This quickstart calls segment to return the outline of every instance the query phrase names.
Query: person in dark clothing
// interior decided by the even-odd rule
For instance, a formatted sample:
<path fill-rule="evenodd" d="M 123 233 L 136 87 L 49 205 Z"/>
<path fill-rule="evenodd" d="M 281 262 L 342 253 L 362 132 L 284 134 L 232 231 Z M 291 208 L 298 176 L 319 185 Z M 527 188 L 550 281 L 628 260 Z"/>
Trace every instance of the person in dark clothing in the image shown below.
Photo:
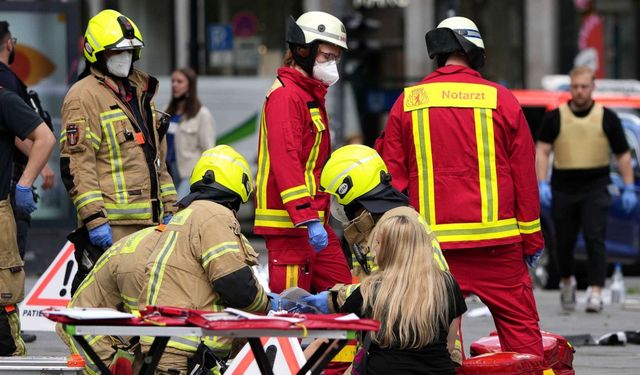
<path fill-rule="evenodd" d="M 9 23 L 6 21 L 0 21 L 0 86 L 5 88 L 14 92 L 26 103 L 32 107 L 26 84 L 17 76 L 9 66 L 14 62 L 16 50 L 17 38 L 14 38 L 9 30 Z M 22 212 L 16 208 L 15 201 L 15 187 L 26 165 L 32 145 L 30 139 L 22 140 L 16 136 L 15 143 L 15 147 L 18 152 L 14 152 L 13 171 L 10 194 L 12 206 L 17 228 L 17 238 L 20 254 L 23 259 L 26 250 L 28 229 L 30 227 L 31 217 L 28 213 Z M 47 164 L 41 171 L 42 183 L 41 188 L 45 190 L 55 187 L 55 174 L 51 167 Z"/>
<path fill-rule="evenodd" d="M 27 164 L 17 183 L 15 200 L 17 208 L 30 214 L 36 209 L 31 186 L 45 164 L 55 143 L 55 138 L 41 118 L 14 93 L 4 88 L 0 88 L 0 229 L 0 299 L 0 356 L 25 355 L 26 349 L 20 334 L 20 324 L 18 306 L 24 296 L 24 264 L 18 250 L 16 236 L 16 225 L 9 199 L 11 185 L 12 171 L 11 165 L 14 152 L 13 144 L 16 136 L 22 139 L 30 139 L 33 143 L 33 149 L 28 158 Z"/>
<path fill-rule="evenodd" d="M 539 132 L 536 147 L 536 168 L 539 185 L 541 204 L 552 207 L 552 215 L 555 228 L 557 256 L 560 275 L 561 297 L 562 308 L 569 311 L 575 310 L 576 300 L 576 285 L 573 253 L 578 233 L 582 229 L 587 249 L 589 281 L 591 293 L 587 300 L 586 312 L 600 312 L 603 306 L 601 292 L 605 282 L 606 266 L 605 236 L 608 213 L 611 203 L 607 186 L 610 182 L 609 167 L 611 151 L 615 154 L 624 185 L 622 200 L 624 210 L 629 213 L 635 208 L 637 201 L 630 151 L 620 120 L 614 112 L 593 101 L 591 94 L 595 88 L 593 71 L 586 67 L 577 67 L 570 72 L 572 97 L 569 102 L 546 114 Z M 554 154 L 551 182 L 547 181 L 549 158 L 552 150 Z"/>
<path fill-rule="evenodd" d="M 26 166 L 28 160 L 28 156 L 33 144 L 29 139 L 22 140 L 17 136 L 14 143 L 16 151 L 13 154 L 13 170 L 10 189 L 10 200 L 16 224 L 17 241 L 20 257 L 24 260 L 27 244 L 27 238 L 28 232 L 31 222 L 31 215 L 18 207 L 15 200 L 16 186 Z M 0 86 L 14 92 L 26 103 L 31 106 L 30 100 L 25 83 L 13 72 L 9 66 L 14 62 L 16 50 L 17 38 L 13 38 L 9 30 L 9 23 L 6 21 L 0 21 L 0 64 Z M 41 188 L 45 190 L 55 187 L 55 174 L 50 166 L 46 164 L 40 173 L 42 180 Z M 32 334 L 22 334 L 24 342 L 35 342 L 36 336 Z M 46 123 L 52 131 L 51 124 Z"/>
<path fill-rule="evenodd" d="M 373 273 L 356 289 L 349 296 L 340 308 L 341 313 L 354 313 L 363 318 L 374 318 L 382 323 L 379 331 L 362 338 L 367 357 L 353 363 L 363 374 L 455 374 L 455 366 L 450 354 L 454 350 L 459 318 L 467 309 L 460 287 L 448 271 L 441 270 L 433 254 L 432 237 L 417 218 L 405 214 L 382 219 L 374 228 L 369 240 L 369 246 L 379 267 L 379 271 Z"/>

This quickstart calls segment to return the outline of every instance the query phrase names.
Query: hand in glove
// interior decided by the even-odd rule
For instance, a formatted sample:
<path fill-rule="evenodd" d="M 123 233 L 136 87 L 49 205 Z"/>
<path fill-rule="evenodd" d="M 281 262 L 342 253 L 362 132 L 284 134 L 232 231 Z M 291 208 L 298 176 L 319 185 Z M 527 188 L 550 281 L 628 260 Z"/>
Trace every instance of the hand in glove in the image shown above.
<path fill-rule="evenodd" d="M 32 188 L 19 185 L 16 185 L 15 198 L 17 208 L 29 214 L 36 210 L 37 207 L 34 200 Z"/>
<path fill-rule="evenodd" d="M 284 302 L 283 300 L 278 293 L 268 293 L 269 303 L 269 311 L 280 311 L 284 309 Z"/>
<path fill-rule="evenodd" d="M 624 210 L 627 214 L 632 212 L 636 205 L 638 200 L 636 195 L 635 188 L 635 184 L 625 184 L 622 196 L 622 205 Z M 16 196 L 17 199 L 17 193 Z"/>
<path fill-rule="evenodd" d="M 319 252 L 325 248 L 328 244 L 328 235 L 323 225 L 320 221 L 313 221 L 307 223 L 308 231 L 309 243 L 313 248 L 315 252 Z"/>
<path fill-rule="evenodd" d="M 327 314 L 329 313 L 328 300 L 330 291 L 324 291 L 317 294 L 308 296 L 303 298 L 302 301 L 312 306 L 317 308 L 321 312 Z"/>
<path fill-rule="evenodd" d="M 94 245 L 103 249 L 106 249 L 112 245 L 113 238 L 112 237 L 112 230 L 108 222 L 90 230 L 89 231 L 89 236 L 90 242 Z"/>
<path fill-rule="evenodd" d="M 172 214 L 166 214 L 163 219 L 163 224 L 166 225 L 169 223 L 173 216 Z"/>
<path fill-rule="evenodd" d="M 541 249 L 532 255 L 525 255 L 525 261 L 527 265 L 530 269 L 534 269 L 538 263 L 539 259 L 542 255 L 543 251 L 543 249 Z"/>
<path fill-rule="evenodd" d="M 550 184 L 546 181 L 540 181 L 539 184 L 539 189 L 540 201 L 542 205 L 542 206 L 549 207 L 551 206 L 552 194 Z"/>

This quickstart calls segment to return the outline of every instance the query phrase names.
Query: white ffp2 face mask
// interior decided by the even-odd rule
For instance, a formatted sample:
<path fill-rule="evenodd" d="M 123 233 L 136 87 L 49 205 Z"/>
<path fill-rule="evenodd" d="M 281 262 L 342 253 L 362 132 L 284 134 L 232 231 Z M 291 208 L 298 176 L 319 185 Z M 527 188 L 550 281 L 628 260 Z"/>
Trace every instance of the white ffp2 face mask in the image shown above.
<path fill-rule="evenodd" d="M 321 81 L 327 85 L 330 86 L 336 83 L 339 79 L 339 75 L 336 61 L 334 60 L 320 63 L 316 61 L 313 68 L 313 77 L 316 79 Z"/>
<path fill-rule="evenodd" d="M 113 75 L 119 77 L 127 77 L 131 69 L 132 60 L 133 54 L 131 51 L 125 51 L 118 54 L 112 56 L 108 58 L 106 63 L 108 71 Z"/>

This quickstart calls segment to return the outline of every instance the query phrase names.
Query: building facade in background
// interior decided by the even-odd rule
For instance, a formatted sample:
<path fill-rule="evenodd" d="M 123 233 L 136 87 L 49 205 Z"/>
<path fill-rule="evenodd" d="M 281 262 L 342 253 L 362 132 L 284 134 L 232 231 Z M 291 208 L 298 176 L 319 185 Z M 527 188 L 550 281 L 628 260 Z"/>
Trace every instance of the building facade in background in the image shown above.
<path fill-rule="evenodd" d="M 441 20 L 452 15 L 467 16 L 476 22 L 486 42 L 488 65 L 480 72 L 487 78 L 501 83 L 510 88 L 540 88 L 542 77 L 551 74 L 565 74 L 572 68 L 577 56 L 591 64 L 595 55 L 605 77 L 635 79 L 640 75 L 638 26 L 640 19 L 640 1 L 636 0 L 241 0 L 61 0 L 57 1 L 8 1 L 0 3 L 0 19 L 8 20 L 18 41 L 18 52 L 26 56 L 31 76 L 30 86 L 36 89 L 54 118 L 54 125 L 59 133 L 61 100 L 82 67 L 82 35 L 88 19 L 104 8 L 117 9 L 135 21 L 143 34 L 145 45 L 138 67 L 160 78 L 161 85 L 157 102 L 160 109 L 167 103 L 170 90 L 168 77 L 174 68 L 192 66 L 200 75 L 199 89 L 205 105 L 211 108 L 220 129 L 218 139 L 240 147 L 254 148 L 255 117 L 263 100 L 263 92 L 269 87 L 286 51 L 284 40 L 286 20 L 289 15 L 296 17 L 307 10 L 323 10 L 341 18 L 348 29 L 350 49 L 341 63 L 341 80 L 331 96 L 332 124 L 336 127 L 334 145 L 339 146 L 354 135 L 361 135 L 365 143 L 371 144 L 385 123 L 388 111 L 403 87 L 419 80 L 434 68 L 426 52 L 424 34 Z M 57 190 L 42 193 L 42 205 L 35 216 L 35 236 L 39 227 L 47 228 L 49 239 L 53 230 L 63 243 L 64 232 L 74 227 L 73 212 L 59 180 Z M 52 155 L 53 165 L 57 165 L 58 155 Z M 594 51 L 583 52 L 592 46 Z"/>

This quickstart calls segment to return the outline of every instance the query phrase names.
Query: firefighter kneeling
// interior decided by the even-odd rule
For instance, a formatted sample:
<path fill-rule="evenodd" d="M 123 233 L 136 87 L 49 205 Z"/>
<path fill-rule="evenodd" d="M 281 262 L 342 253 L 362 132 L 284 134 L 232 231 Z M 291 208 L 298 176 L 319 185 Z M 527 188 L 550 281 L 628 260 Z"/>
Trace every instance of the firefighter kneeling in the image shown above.
<path fill-rule="evenodd" d="M 252 312 L 267 312 L 269 304 L 268 296 L 255 277 L 251 266 L 257 264 L 258 256 L 240 230 L 240 226 L 235 214 L 241 204 L 247 201 L 253 189 L 253 180 L 249 165 L 243 157 L 230 147 L 222 145 L 205 151 L 194 168 L 190 181 L 190 193 L 178 203 L 180 209 L 167 225 L 157 245 L 157 249 L 149 258 L 146 265 L 147 283 L 140 294 L 140 306 L 153 305 L 163 305 L 205 310 L 221 311 L 228 306 Z M 188 362 L 193 367 L 200 358 L 194 356 L 198 348 L 211 350 L 220 358 L 226 358 L 232 349 L 232 340 L 227 337 L 172 337 L 160 361 L 157 373 L 187 374 Z M 143 352 L 149 352 L 152 337 L 141 337 Z"/>

